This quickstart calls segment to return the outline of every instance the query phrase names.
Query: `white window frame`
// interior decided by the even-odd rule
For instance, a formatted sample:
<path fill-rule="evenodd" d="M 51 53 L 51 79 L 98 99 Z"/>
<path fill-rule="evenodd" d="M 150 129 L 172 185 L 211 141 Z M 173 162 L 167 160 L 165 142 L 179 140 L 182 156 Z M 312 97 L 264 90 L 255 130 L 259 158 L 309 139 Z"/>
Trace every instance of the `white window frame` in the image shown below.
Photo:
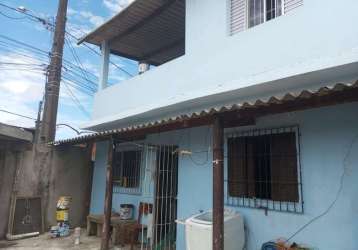
<path fill-rule="evenodd" d="M 265 23 L 267 22 L 267 16 L 266 1 L 268 0 L 264 0 L 264 8 L 263 6 L 264 12 L 264 21 L 261 23 L 250 27 L 250 17 L 249 13 L 250 3 L 251 0 L 246 0 L 246 7 L 247 5 L 246 12 L 246 29 L 249 29 Z M 284 15 L 285 14 L 284 12 L 285 0 L 281 0 L 281 15 L 274 18 L 272 18 L 275 19 L 277 18 Z M 276 7 L 277 5 L 277 1 L 279 0 L 275 0 L 276 2 Z M 271 19 L 269 21 L 273 20 Z"/>

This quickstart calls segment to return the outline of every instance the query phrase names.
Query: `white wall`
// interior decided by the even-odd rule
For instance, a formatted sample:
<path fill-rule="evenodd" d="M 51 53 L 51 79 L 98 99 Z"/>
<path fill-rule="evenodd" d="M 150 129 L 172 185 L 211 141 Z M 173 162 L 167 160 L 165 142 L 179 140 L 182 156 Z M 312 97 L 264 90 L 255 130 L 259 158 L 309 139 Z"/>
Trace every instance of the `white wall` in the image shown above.
<path fill-rule="evenodd" d="M 227 0 L 187 0 L 186 31 L 186 55 L 124 82 L 110 87 L 96 94 L 94 106 L 93 120 L 88 127 L 157 109 L 161 107 L 191 100 L 198 100 L 189 106 L 194 107 L 200 102 L 198 98 L 209 95 L 238 90 L 235 94 L 237 99 L 244 98 L 251 95 L 264 95 L 269 91 L 297 88 L 297 86 L 322 85 L 342 79 L 358 79 L 358 72 L 358 39 L 358 29 L 354 28 L 358 16 L 358 1 L 354 0 L 329 1 L 325 0 L 304 0 L 304 5 L 285 15 L 232 36 L 228 36 L 227 9 Z M 253 88 L 248 92 L 248 87 L 270 82 L 265 87 Z M 336 66 L 340 67 L 327 71 L 322 70 Z M 291 79 L 280 80 L 291 76 Z M 152 114 L 147 114 L 148 120 Z M 226 96 L 221 96 L 224 101 Z M 176 106 L 171 111 L 180 107 Z"/>
<path fill-rule="evenodd" d="M 300 141 L 304 207 L 304 214 L 292 214 L 281 212 L 269 212 L 266 216 L 264 211 L 255 209 L 233 207 L 243 214 L 248 229 L 248 250 L 258 250 L 263 242 L 283 237 L 288 237 L 304 224 L 324 211 L 334 199 L 340 184 L 340 177 L 345 166 L 346 172 L 343 181 L 343 189 L 336 204 L 329 213 L 312 224 L 295 237 L 293 241 L 300 243 L 306 243 L 321 250 L 355 250 L 357 245 L 358 223 L 356 219 L 358 214 L 358 203 L 356 197 L 358 197 L 358 125 L 358 102 L 336 106 L 282 114 L 257 119 L 257 127 L 268 128 L 281 126 L 298 125 L 301 133 Z M 147 136 L 147 141 L 151 143 L 176 144 L 181 148 L 203 153 L 194 153 L 191 159 L 185 156 L 179 158 L 178 218 L 186 218 L 203 210 L 212 209 L 212 155 L 201 151 L 211 150 L 211 130 L 207 127 L 202 127 Z M 100 144 L 93 182 L 91 212 L 103 212 L 105 165 L 104 158 L 106 154 L 105 145 Z M 117 194 L 114 198 L 114 206 L 118 207 L 119 203 L 131 202 L 136 203 L 142 198 Z M 177 250 L 185 250 L 184 227 L 178 224 Z M 244 127 L 240 130 L 250 129 Z"/>

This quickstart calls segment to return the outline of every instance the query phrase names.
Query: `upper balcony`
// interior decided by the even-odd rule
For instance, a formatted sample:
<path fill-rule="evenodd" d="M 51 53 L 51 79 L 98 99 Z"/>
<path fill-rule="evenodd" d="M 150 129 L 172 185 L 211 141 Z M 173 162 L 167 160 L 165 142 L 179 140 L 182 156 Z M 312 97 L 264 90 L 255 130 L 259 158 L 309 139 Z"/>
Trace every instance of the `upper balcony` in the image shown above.
<path fill-rule="evenodd" d="M 140 67 L 138 71 L 145 71 L 149 65 L 158 66 L 185 54 L 185 1 L 179 0 L 139 0 L 132 2 L 128 7 L 101 26 L 81 39 L 78 43 L 87 42 L 101 47 L 102 55 L 102 76 L 100 89 L 107 88 L 108 62 L 110 54 L 124 57 L 139 62 Z"/>
<path fill-rule="evenodd" d="M 190 110 L 198 110 L 209 105 L 241 101 L 264 97 L 279 93 L 285 93 L 295 89 L 328 84 L 346 80 L 349 81 L 358 77 L 358 31 L 350 26 L 358 17 L 358 1 L 346 0 L 352 7 L 347 9 L 336 1 L 326 1 L 322 0 L 312 1 L 304 0 L 304 5 L 288 13 L 284 13 L 279 17 L 236 34 L 232 35 L 228 26 L 229 8 L 228 1 L 206 0 L 136 0 L 120 13 L 81 40 L 100 46 L 102 53 L 100 87 L 95 96 L 92 120 L 86 127 L 96 130 L 114 128 L 148 120 Z M 117 84 L 108 86 L 108 61 L 110 54 L 122 56 L 139 62 L 141 74 Z M 330 18 L 333 12 L 344 13 L 337 18 Z M 149 65 L 157 66 L 147 71 Z"/>

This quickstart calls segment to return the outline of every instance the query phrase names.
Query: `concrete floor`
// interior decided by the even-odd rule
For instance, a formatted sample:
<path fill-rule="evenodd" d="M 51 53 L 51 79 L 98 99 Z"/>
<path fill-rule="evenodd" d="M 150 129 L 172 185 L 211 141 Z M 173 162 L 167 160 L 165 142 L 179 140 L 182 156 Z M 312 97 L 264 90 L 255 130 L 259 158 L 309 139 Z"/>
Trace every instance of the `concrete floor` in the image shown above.
<path fill-rule="evenodd" d="M 0 241 L 0 250 L 62 250 L 96 250 L 100 249 L 100 238 L 95 236 L 88 236 L 84 228 L 81 232 L 80 245 L 74 245 L 75 240 L 73 235 L 73 231 L 71 231 L 71 235 L 67 237 L 59 238 L 52 238 L 48 232 L 37 237 L 13 241 Z M 130 250 L 130 246 L 128 245 L 123 247 L 117 246 L 110 246 L 110 250 Z M 141 250 L 140 246 L 136 246 L 134 250 Z"/>
<path fill-rule="evenodd" d="M 100 238 L 93 236 L 88 237 L 85 232 L 81 232 L 81 245 L 74 245 L 74 239 L 73 232 L 70 236 L 61 238 L 51 238 L 49 233 L 44 234 L 36 237 L 14 241 L 0 241 L 0 248 L 1 250 L 5 249 L 10 250 L 44 250 L 42 249 L 51 250 L 62 250 L 66 249 L 83 250 L 98 250 L 100 247 Z"/>

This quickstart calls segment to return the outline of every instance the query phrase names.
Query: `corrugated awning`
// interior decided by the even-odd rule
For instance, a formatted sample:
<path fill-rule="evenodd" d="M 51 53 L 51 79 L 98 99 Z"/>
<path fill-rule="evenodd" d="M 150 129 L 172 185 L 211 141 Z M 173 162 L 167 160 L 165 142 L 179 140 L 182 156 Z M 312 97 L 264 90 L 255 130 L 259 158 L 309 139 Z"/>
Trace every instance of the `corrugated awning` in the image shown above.
<path fill-rule="evenodd" d="M 287 112 L 297 110 L 330 105 L 347 102 L 358 101 L 358 80 L 354 83 L 339 83 L 332 86 L 328 86 L 313 90 L 306 89 L 293 93 L 289 93 L 279 96 L 273 96 L 263 99 L 258 99 L 252 102 L 234 103 L 222 106 L 216 106 L 194 112 L 180 114 L 173 117 L 168 117 L 153 121 L 121 128 L 99 132 L 91 134 L 63 140 L 59 140 L 53 143 L 53 145 L 72 144 L 76 144 L 108 137 L 111 136 L 132 133 L 140 130 L 147 133 L 151 133 L 160 132 L 162 127 L 167 126 L 167 130 L 174 130 L 180 128 L 190 127 L 189 122 L 194 121 L 193 126 L 197 126 L 209 124 L 211 117 L 218 114 L 223 114 L 238 111 L 251 111 L 255 112 L 261 109 L 267 108 L 267 112 L 256 112 L 260 115 L 274 113 Z M 276 108 L 270 110 L 269 108 Z M 183 124 L 180 126 L 177 124 Z"/>
<path fill-rule="evenodd" d="M 182 55 L 185 53 L 185 0 L 136 0 L 121 12 L 86 36 L 79 41 L 79 43 L 86 42 L 100 46 L 103 41 L 108 41 L 111 53 L 138 61 L 146 61 L 153 65 L 159 65 Z"/>

